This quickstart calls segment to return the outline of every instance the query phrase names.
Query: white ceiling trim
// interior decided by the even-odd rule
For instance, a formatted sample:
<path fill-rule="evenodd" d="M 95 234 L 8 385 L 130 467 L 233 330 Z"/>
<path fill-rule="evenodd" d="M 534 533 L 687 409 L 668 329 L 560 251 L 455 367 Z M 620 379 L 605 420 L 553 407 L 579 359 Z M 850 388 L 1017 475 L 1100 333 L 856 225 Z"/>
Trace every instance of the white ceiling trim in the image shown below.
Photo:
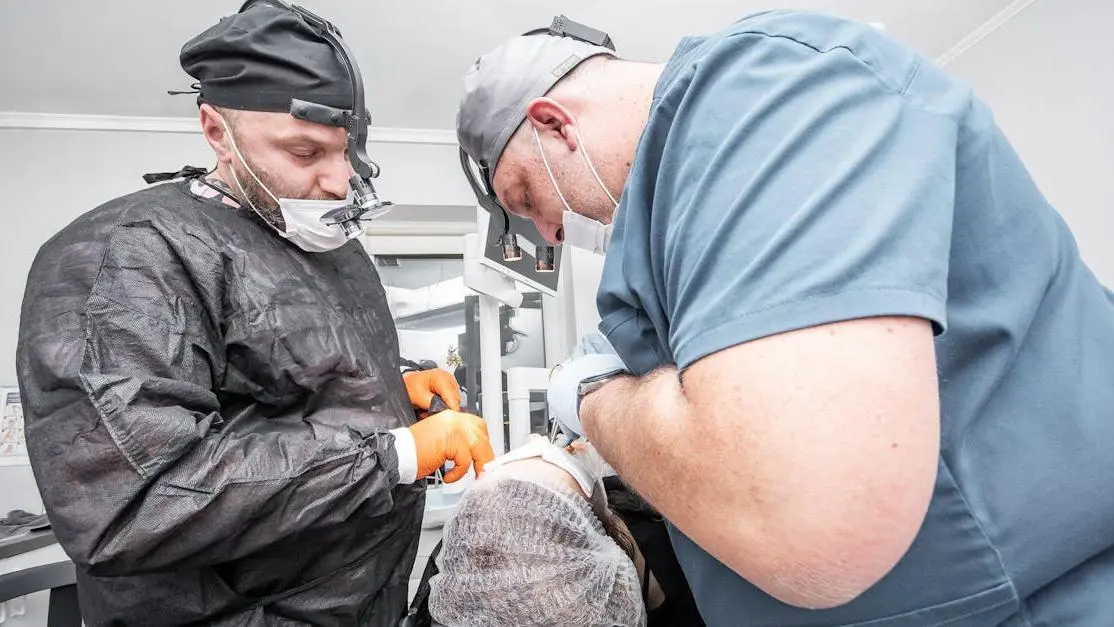
<path fill-rule="evenodd" d="M 944 67 L 974 47 L 990 35 L 1002 27 L 1035 2 L 1037 0 L 1015 0 L 961 40 L 937 59 L 937 64 Z"/>
<path fill-rule="evenodd" d="M 170 133 L 200 133 L 198 118 L 122 116 L 0 111 L 0 129 L 80 130 Z M 370 127 L 368 131 L 368 141 L 378 143 L 457 145 L 457 138 L 452 130 L 381 127 Z"/>

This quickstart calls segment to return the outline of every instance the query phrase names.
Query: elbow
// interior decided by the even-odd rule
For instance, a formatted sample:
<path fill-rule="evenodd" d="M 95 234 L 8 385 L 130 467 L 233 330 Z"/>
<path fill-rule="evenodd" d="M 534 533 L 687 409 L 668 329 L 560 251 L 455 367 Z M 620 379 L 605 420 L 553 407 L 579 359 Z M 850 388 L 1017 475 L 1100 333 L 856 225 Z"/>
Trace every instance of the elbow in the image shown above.
<path fill-rule="evenodd" d="M 71 555 L 71 559 L 79 570 L 96 577 L 115 577 L 144 575 L 160 572 L 172 567 L 181 567 L 187 565 L 183 563 L 175 564 L 156 559 L 153 554 L 145 554 L 125 552 L 114 553 L 102 552 L 90 552 L 90 553 Z"/>
<path fill-rule="evenodd" d="M 103 562 L 92 559 L 76 560 L 75 558 L 74 563 L 77 568 L 91 576 L 96 577 L 114 577 L 121 576 L 127 573 L 135 574 L 134 571 L 126 571 L 113 565 L 112 562 Z"/>
<path fill-rule="evenodd" d="M 137 574 L 136 565 L 124 559 L 122 555 L 103 552 L 92 546 L 89 550 L 72 552 L 70 556 L 76 567 L 92 576 L 101 577 L 112 577 Z"/>
<path fill-rule="evenodd" d="M 856 516 L 828 517 L 825 524 L 817 524 L 817 518 L 811 516 L 795 521 L 782 520 L 778 525 L 763 525 L 775 531 L 753 535 L 747 546 L 735 545 L 732 558 L 722 560 L 730 568 L 774 598 L 789 605 L 812 610 L 832 609 L 853 602 L 880 581 L 900 562 L 917 536 L 927 510 L 927 499 L 922 507 L 916 506 L 899 513 L 892 511 L 870 517 Z M 764 550 L 754 551 L 755 546 L 762 546 Z"/>
<path fill-rule="evenodd" d="M 746 568 L 734 568 L 736 572 L 776 599 L 791 606 L 812 610 L 824 610 L 839 607 L 853 602 L 887 575 L 900 560 L 912 542 L 912 536 L 906 542 L 884 543 L 882 547 L 844 541 L 820 545 L 798 539 L 790 546 L 769 553 L 766 564 L 748 564 Z"/>
<path fill-rule="evenodd" d="M 108 577 L 124 575 L 130 572 L 127 568 L 121 565 L 118 560 L 111 556 L 106 556 L 99 553 L 92 547 L 76 547 L 60 541 L 67 555 L 74 564 L 77 570 L 98 577 Z"/>
<path fill-rule="evenodd" d="M 838 567 L 816 560 L 811 561 L 799 559 L 792 561 L 790 557 L 783 566 L 774 570 L 765 590 L 769 595 L 791 606 L 812 610 L 824 610 L 839 607 L 853 602 L 885 576 L 889 569 L 876 569 L 857 564 L 842 564 Z"/>
<path fill-rule="evenodd" d="M 133 536 L 124 531 L 116 532 L 107 529 L 100 538 L 92 541 L 81 542 L 90 538 L 78 538 L 76 542 L 63 545 L 67 553 L 78 569 L 90 575 L 98 577 L 113 577 L 143 574 L 151 571 L 149 552 L 137 542 Z"/>

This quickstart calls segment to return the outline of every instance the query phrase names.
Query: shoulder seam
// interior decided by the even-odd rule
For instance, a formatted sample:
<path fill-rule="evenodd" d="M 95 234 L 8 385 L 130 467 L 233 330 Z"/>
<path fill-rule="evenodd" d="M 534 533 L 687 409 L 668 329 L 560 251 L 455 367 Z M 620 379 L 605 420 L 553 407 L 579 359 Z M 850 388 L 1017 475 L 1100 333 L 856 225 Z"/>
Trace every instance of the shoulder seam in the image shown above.
<path fill-rule="evenodd" d="M 913 66 L 908 76 L 905 80 L 900 93 L 904 97 L 906 96 L 909 89 L 915 79 L 923 66 L 923 60 L 919 57 L 915 57 L 914 60 Z"/>
<path fill-rule="evenodd" d="M 893 83 L 886 77 L 879 73 L 877 69 L 858 55 L 850 48 L 844 45 L 833 46 L 829 48 L 819 48 L 812 44 L 784 34 L 775 34 L 758 30 L 746 30 L 729 34 L 724 38 L 732 38 L 747 35 L 761 36 L 770 39 L 779 39 L 791 42 L 820 54 L 825 54 L 840 50 L 845 52 L 870 71 L 878 80 L 882 84 L 904 99 L 908 89 L 920 68 L 920 61 L 914 62 L 908 71 L 908 75 L 903 78 L 903 84 L 899 85 Z"/>

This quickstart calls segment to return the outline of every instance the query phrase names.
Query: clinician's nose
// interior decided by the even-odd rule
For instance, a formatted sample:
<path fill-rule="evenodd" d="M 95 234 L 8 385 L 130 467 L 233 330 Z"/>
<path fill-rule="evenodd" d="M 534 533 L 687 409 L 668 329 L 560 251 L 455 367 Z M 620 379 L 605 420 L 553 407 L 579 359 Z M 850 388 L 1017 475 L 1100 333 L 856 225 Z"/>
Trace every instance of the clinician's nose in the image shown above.
<path fill-rule="evenodd" d="M 346 156 L 342 153 L 331 158 L 319 182 L 322 192 L 336 199 L 342 199 L 347 196 L 349 189 L 349 180 L 355 172 Z"/>
<path fill-rule="evenodd" d="M 563 240 L 563 229 L 561 224 L 533 218 L 532 220 L 538 231 L 551 246 L 559 245 Z"/>

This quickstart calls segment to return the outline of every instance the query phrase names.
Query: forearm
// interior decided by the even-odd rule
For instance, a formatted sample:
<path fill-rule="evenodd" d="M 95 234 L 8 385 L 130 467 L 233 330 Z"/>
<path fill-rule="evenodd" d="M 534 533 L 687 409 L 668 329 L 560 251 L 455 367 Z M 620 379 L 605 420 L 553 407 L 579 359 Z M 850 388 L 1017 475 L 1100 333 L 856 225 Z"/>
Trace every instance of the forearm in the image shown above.
<path fill-rule="evenodd" d="M 763 445 L 763 431 L 773 430 L 732 411 L 732 399 L 723 399 L 722 411 L 701 410 L 686 394 L 675 368 L 665 368 L 641 378 L 625 377 L 612 381 L 584 399 L 581 412 L 586 434 L 602 455 L 630 485 L 685 534 L 742 577 L 785 603 L 805 607 L 828 607 L 848 601 L 863 589 L 853 571 L 858 567 L 841 563 L 843 548 L 850 545 L 838 539 L 839 534 L 851 534 L 830 511 L 832 501 L 807 503 L 815 488 L 806 484 L 811 478 L 787 468 L 788 459 L 778 459 L 782 434 L 769 437 Z"/>
<path fill-rule="evenodd" d="M 763 506 L 747 497 L 752 493 L 745 477 L 738 474 L 736 461 L 745 454 L 735 433 L 725 432 L 709 421 L 697 419 L 695 409 L 685 395 L 676 368 L 667 367 L 640 378 L 624 377 L 613 380 L 583 400 L 581 415 L 587 436 L 600 453 L 631 486 L 677 527 L 707 548 L 741 575 L 757 583 L 764 578 L 770 540 L 762 535 Z M 736 552 L 734 547 L 747 546 L 747 552 Z"/>
<path fill-rule="evenodd" d="M 676 490 L 677 486 L 703 483 L 702 478 L 692 476 L 696 460 L 676 455 L 693 436 L 686 428 L 689 404 L 681 389 L 676 370 L 671 367 L 658 370 L 643 377 L 627 376 L 616 378 L 582 400 L 581 418 L 587 436 L 597 450 L 627 482 L 671 520 L 680 520 L 692 505 L 691 493 L 686 490 Z"/>

